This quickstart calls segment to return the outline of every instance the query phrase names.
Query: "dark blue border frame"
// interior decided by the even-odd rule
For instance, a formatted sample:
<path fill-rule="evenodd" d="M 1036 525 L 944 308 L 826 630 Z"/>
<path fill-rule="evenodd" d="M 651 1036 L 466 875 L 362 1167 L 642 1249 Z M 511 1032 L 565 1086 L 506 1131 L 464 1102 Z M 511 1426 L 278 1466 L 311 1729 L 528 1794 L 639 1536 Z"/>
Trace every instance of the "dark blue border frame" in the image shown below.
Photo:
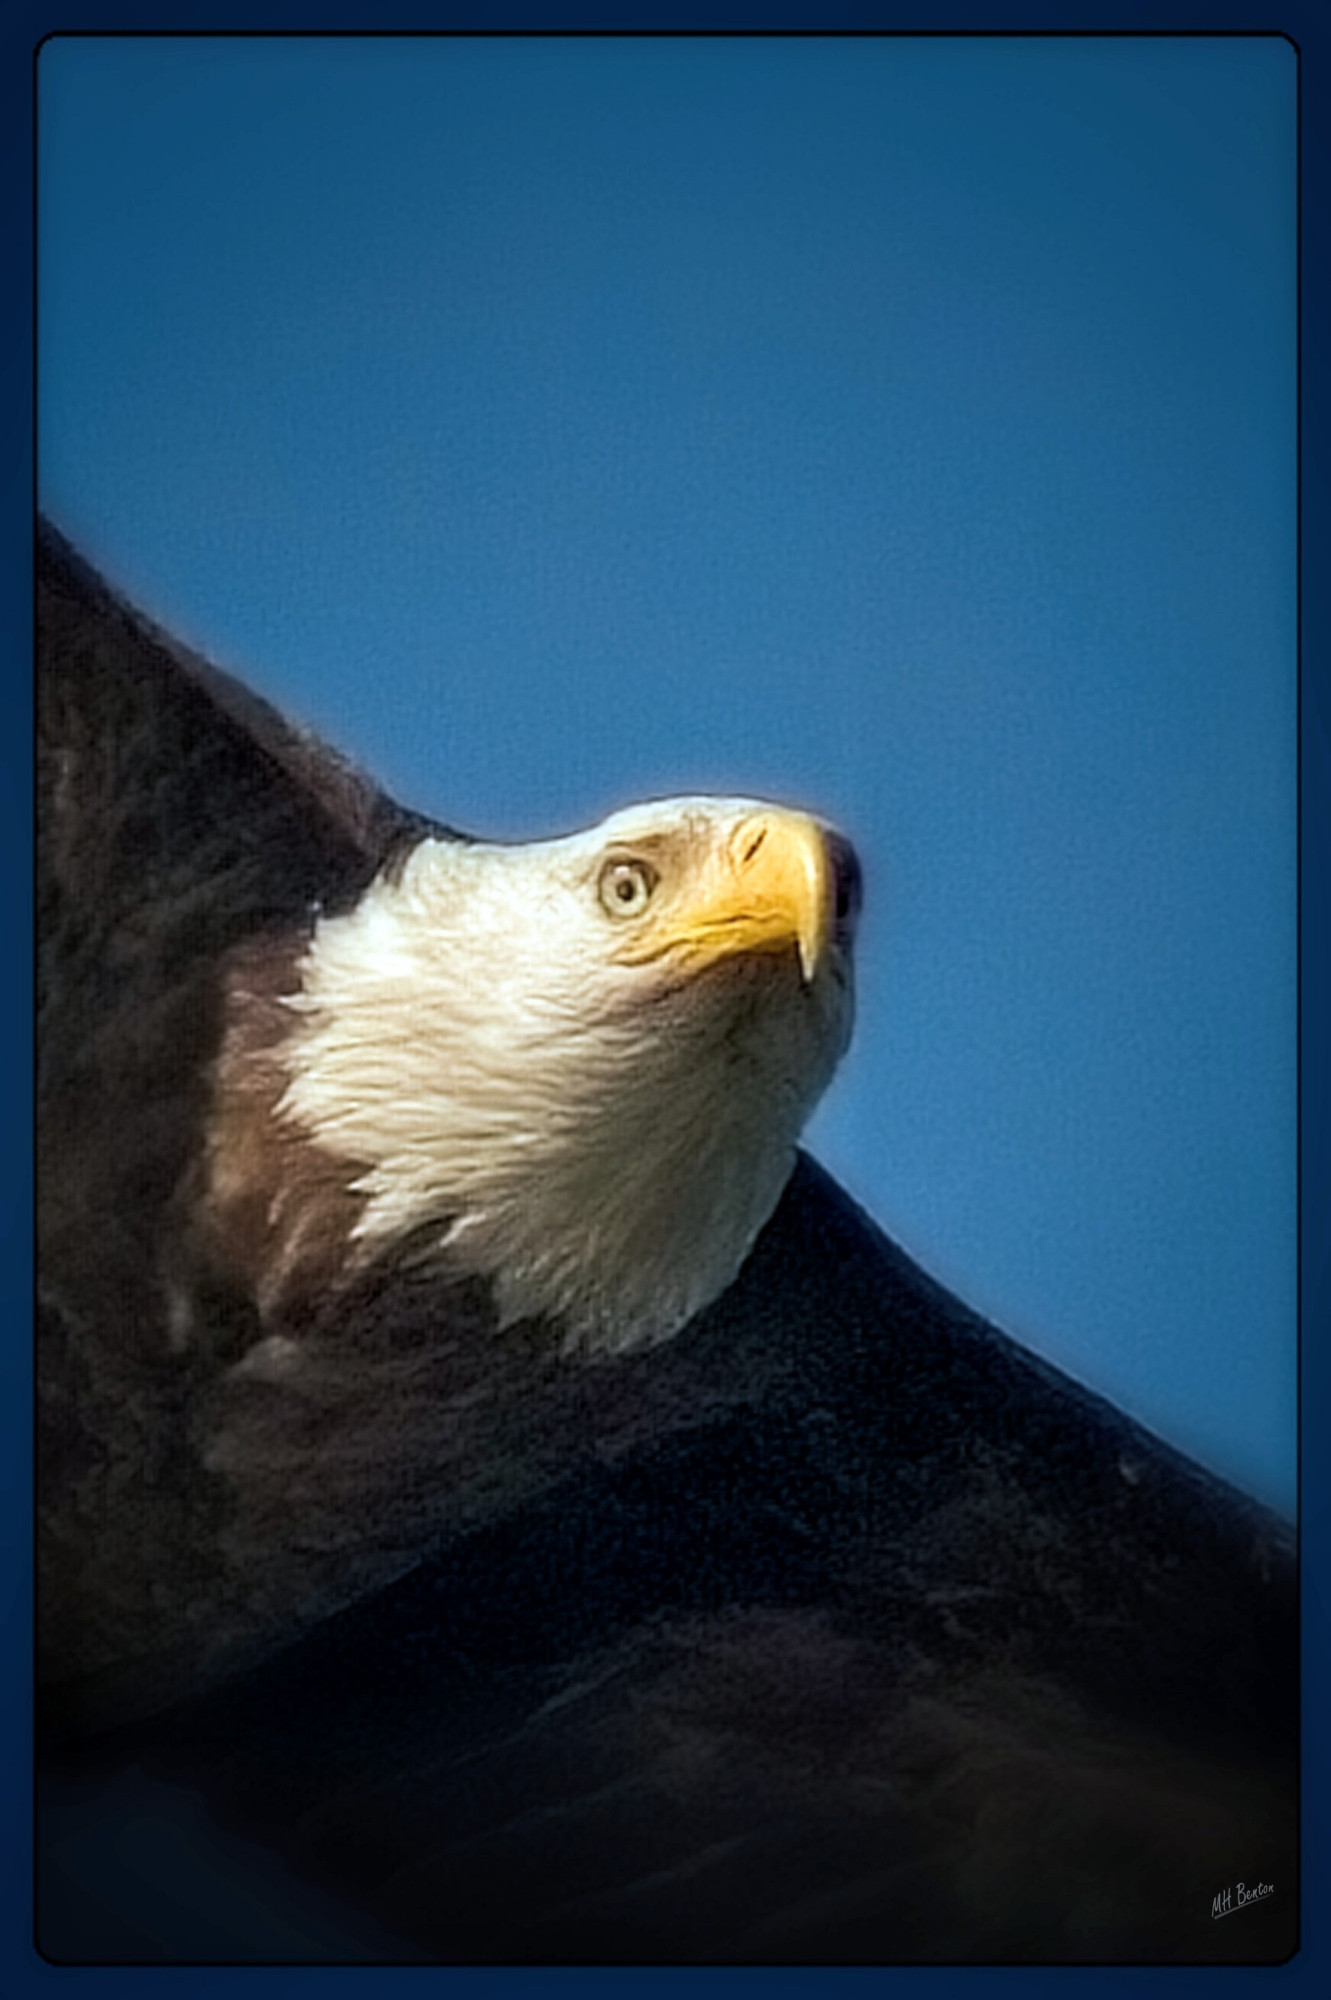
<path fill-rule="evenodd" d="M 5 1339 L 0 1348 L 0 1616 L 0 1986 L 22 1996 L 88 1982 L 116 1994 L 205 1992 L 265 2000 L 322 1979 L 366 1993 L 372 1981 L 432 1978 L 473 1995 L 539 1989 L 663 1992 L 689 1986 L 815 1994 L 909 1987 L 1062 1991 L 1075 1982 L 1192 1990 L 1204 1979 L 1322 1990 L 1331 1972 L 1331 1928 L 1315 1884 L 1328 1859 L 1328 1707 L 1314 1695 L 1331 1677 L 1331 1563 L 1331 1472 L 1326 1455 L 1300 1455 L 1304 1569 L 1304 1902 L 1302 1950 L 1281 1968 L 891 1968 L 878 1970 L 556 1970 L 352 1968 L 51 1968 L 31 1947 L 30 1782 L 30 1151 L 31 699 L 33 60 L 38 43 L 51 32 L 236 32 L 260 26 L 225 6 L 84 1 L 64 12 L 44 0 L 9 0 L 0 19 L 0 271 L 0 375 L 5 393 L 0 505 L 0 618 L 8 659 L 0 678 L 0 838 L 10 950 L 4 992 L 9 1108 L 1 1148 L 0 1220 Z M 821 9 L 741 0 L 723 10 L 541 4 L 431 8 L 409 1 L 376 25 L 350 7 L 280 0 L 264 10 L 263 31 L 460 30 L 893 31 L 934 33 L 1285 33 L 1301 50 L 1302 342 L 1302 546 L 1313 553 L 1301 573 L 1301 904 L 1302 1418 L 1305 1435 L 1318 1439 L 1327 1410 L 1331 1355 L 1322 1333 L 1331 1329 L 1331 1043 L 1331 684 L 1331 455 L 1328 451 L 1328 335 L 1331 325 L 1331 13 L 1324 1 L 1126 0 L 1096 8 L 1084 0 L 974 1 L 945 8 L 866 0 L 819 19 Z"/>

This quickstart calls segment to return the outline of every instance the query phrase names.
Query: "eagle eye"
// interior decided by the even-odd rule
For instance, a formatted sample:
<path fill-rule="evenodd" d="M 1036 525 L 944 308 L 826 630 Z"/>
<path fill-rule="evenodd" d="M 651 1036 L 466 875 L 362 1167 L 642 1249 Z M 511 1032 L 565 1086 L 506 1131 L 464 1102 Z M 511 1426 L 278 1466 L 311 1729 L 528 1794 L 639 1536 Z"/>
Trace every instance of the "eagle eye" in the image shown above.
<path fill-rule="evenodd" d="M 599 894 L 602 905 L 609 915 L 619 918 L 637 916 L 644 910 L 659 880 L 654 870 L 640 860 L 620 857 L 608 861 L 602 869 L 599 880 Z"/>

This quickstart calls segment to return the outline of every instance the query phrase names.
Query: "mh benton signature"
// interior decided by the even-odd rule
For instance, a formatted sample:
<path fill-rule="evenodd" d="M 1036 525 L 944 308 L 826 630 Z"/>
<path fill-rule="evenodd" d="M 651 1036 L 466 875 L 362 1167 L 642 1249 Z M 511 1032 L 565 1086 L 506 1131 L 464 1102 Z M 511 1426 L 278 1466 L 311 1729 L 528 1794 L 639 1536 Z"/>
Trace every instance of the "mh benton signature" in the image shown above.
<path fill-rule="evenodd" d="M 1213 1898 L 1211 1914 L 1214 1920 L 1273 1896 L 1274 1891 L 1273 1885 L 1261 1882 L 1248 1889 L 1243 1882 L 1239 1882 L 1236 1888 L 1226 1888 Z"/>

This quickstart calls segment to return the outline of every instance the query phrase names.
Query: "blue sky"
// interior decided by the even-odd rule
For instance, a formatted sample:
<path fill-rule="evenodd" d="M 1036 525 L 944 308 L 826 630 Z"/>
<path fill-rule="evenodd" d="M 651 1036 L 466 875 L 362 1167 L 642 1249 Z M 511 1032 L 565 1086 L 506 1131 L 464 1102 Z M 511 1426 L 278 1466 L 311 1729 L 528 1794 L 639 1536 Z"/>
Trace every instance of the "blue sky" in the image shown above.
<path fill-rule="evenodd" d="M 765 794 L 822 810 L 857 840 L 868 874 L 858 1038 L 809 1144 L 902 1244 L 1003 1327 L 1245 1487 L 1293 1507 L 1295 1390 L 1295 56 L 1281 39 L 321 40 L 59 38 L 39 63 L 39 473 L 46 509 L 147 610 L 365 762 L 398 797 L 478 833 L 521 838 L 572 829 L 635 797 L 705 789 Z"/>

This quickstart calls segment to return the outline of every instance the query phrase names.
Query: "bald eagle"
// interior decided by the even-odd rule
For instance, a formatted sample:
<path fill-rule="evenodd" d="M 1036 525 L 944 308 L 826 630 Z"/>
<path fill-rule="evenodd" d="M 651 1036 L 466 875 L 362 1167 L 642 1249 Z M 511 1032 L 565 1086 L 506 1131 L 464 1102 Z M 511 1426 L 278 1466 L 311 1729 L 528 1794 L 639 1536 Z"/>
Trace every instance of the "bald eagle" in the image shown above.
<path fill-rule="evenodd" d="M 226 1858 L 195 1859 L 201 1946 L 181 1949 L 119 1890 L 72 1873 L 60 1800 L 91 1798 L 114 1823 L 119 1772 L 206 1799 L 218 1836 L 262 1842 L 378 1928 L 343 1956 L 500 1961 L 1282 1959 L 1296 1933 L 1293 1552 L 1284 1525 L 1007 1340 L 911 1264 L 796 1147 L 850 1037 L 859 864 L 844 837 L 805 814 L 751 799 L 686 798 L 630 808 L 583 834 L 525 846 L 483 844 L 393 805 L 362 774 L 131 610 L 46 523 L 38 531 L 40 968 L 38 1649 L 41 1697 L 40 1941 L 57 1960 L 272 1955 L 230 1906 Z M 1213 1899 L 1258 1879 L 1271 1891 L 1222 1925 Z"/>

